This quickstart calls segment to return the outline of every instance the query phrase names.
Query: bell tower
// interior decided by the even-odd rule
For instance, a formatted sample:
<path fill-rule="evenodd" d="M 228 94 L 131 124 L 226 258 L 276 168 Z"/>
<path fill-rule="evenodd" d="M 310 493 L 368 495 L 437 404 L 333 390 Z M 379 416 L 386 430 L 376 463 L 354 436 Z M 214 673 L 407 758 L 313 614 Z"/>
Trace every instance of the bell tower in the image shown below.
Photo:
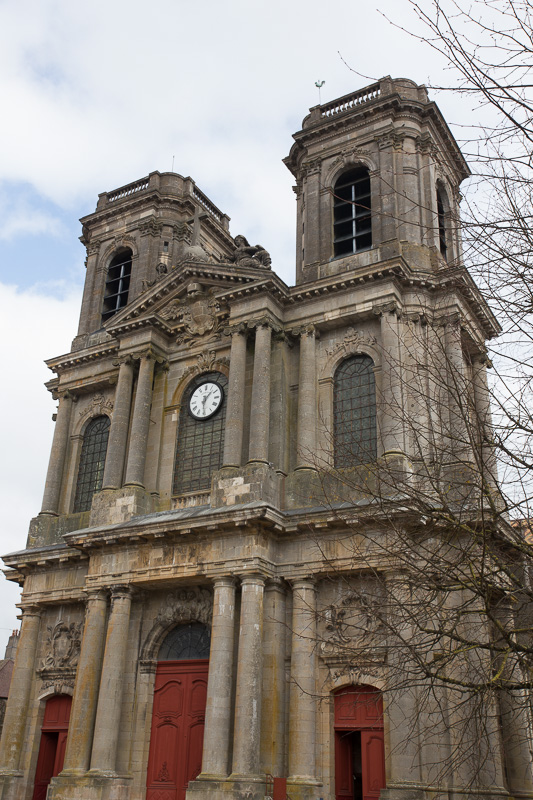
<path fill-rule="evenodd" d="M 328 103 L 311 108 L 304 120 L 285 163 L 296 179 L 297 208 L 296 283 L 300 284 L 400 257 L 414 269 L 436 270 L 442 262 L 455 263 L 461 258 L 458 225 L 459 184 L 471 173 L 436 104 L 428 99 L 426 88 L 410 80 L 385 77 L 374 84 Z"/>

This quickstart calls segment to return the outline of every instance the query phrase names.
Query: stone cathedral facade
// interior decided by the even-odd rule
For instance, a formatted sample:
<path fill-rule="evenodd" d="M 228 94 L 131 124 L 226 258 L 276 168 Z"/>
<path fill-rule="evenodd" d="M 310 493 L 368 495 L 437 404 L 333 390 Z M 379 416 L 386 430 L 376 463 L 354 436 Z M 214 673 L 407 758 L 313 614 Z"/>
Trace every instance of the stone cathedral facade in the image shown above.
<path fill-rule="evenodd" d="M 416 456 L 412 429 L 398 409 L 423 417 L 403 376 L 428 369 L 427 318 L 437 319 L 447 362 L 475 372 L 473 401 L 486 409 L 485 342 L 499 327 L 460 263 L 460 242 L 455 225 L 460 184 L 469 170 L 445 122 L 424 88 L 408 80 L 388 78 L 309 112 L 285 162 L 294 177 L 297 206 L 296 284 L 289 288 L 276 274 L 267 249 L 230 233 L 228 217 L 187 177 L 159 172 L 100 196 L 95 211 L 82 219 L 87 271 L 78 332 L 69 352 L 47 362 L 54 375 L 48 386 L 59 402 L 42 510 L 31 522 L 26 548 L 4 558 L 12 579 L 22 583 L 22 628 L 1 744 L 0 797 L 11 800 L 253 800 L 272 795 L 293 800 L 449 797 L 447 791 L 467 792 L 472 774 L 454 766 L 445 789 L 436 783 L 433 764 L 450 762 L 450 737 L 442 735 L 429 758 L 413 726 L 413 705 L 387 693 L 387 644 L 368 607 L 357 657 L 345 655 L 351 639 L 346 588 L 373 579 L 357 540 L 372 498 L 342 479 L 382 464 L 405 476 Z M 476 796 L 533 796 L 527 773 L 509 768 L 505 736 L 497 736 L 479 775 Z M 440 396 L 430 410 L 444 435 L 450 420 L 449 402 Z M 377 566 L 385 584 L 397 576 L 393 560 Z"/>

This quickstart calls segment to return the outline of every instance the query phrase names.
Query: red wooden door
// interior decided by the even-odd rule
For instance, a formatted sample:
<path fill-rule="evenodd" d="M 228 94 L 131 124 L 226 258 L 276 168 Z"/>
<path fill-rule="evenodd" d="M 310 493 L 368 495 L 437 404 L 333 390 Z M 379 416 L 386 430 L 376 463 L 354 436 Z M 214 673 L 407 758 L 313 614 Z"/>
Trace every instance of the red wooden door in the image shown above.
<path fill-rule="evenodd" d="M 45 800 L 48 786 L 52 777 L 57 776 L 63 768 L 72 698 L 67 695 L 57 695 L 50 698 L 47 702 L 42 726 L 41 739 L 37 763 L 33 796 L 32 800 Z"/>
<path fill-rule="evenodd" d="M 381 693 L 372 687 L 364 686 L 358 687 L 352 686 L 342 690 L 335 696 L 335 788 L 336 800 L 379 800 L 380 790 L 386 786 L 385 777 L 383 719 Z"/>
<path fill-rule="evenodd" d="M 189 782 L 195 779 L 201 770 L 208 667 L 208 660 L 192 661 L 167 661 L 159 663 L 156 674 L 147 780 L 147 800 L 183 800 Z"/>
<path fill-rule="evenodd" d="M 361 752 L 362 770 L 363 800 L 377 800 L 380 794 L 380 790 L 385 787 L 384 746 L 384 737 L 383 730 L 370 731 L 361 731 Z"/>

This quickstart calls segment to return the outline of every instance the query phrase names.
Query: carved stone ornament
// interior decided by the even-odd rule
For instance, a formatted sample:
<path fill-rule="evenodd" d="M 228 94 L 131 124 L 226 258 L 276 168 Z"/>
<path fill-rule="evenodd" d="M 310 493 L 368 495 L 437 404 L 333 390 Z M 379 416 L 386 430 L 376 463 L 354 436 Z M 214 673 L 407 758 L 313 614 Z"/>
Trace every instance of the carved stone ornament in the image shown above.
<path fill-rule="evenodd" d="M 218 358 L 215 350 L 206 350 L 197 355 L 197 361 L 196 365 L 187 368 L 182 375 L 182 380 L 192 374 L 199 374 L 203 372 L 217 371 L 222 367 L 229 367 L 229 358 L 226 357 Z"/>
<path fill-rule="evenodd" d="M 156 274 L 154 279 L 150 281 L 146 280 L 142 280 L 142 292 L 153 286 L 167 275 L 169 271 L 168 265 L 162 262 L 159 262 L 156 267 Z"/>
<path fill-rule="evenodd" d="M 172 300 L 159 314 L 165 320 L 181 324 L 184 329 L 177 337 L 177 344 L 190 343 L 200 337 L 206 336 L 215 337 L 223 327 L 219 318 L 220 310 L 220 304 L 210 291 L 205 291 L 199 283 L 190 283 L 185 298 Z"/>
<path fill-rule="evenodd" d="M 340 603 L 330 605 L 324 609 L 323 615 L 325 632 L 324 639 L 321 643 L 321 653 L 325 656 L 341 653 L 345 650 L 359 650 L 363 645 L 368 647 L 377 644 L 382 632 L 383 625 L 377 612 L 377 601 L 371 598 L 363 591 L 348 592 Z"/>
<path fill-rule="evenodd" d="M 207 588 L 187 587 L 175 591 L 167 596 L 165 605 L 160 611 L 157 618 L 158 623 L 165 625 L 175 622 L 179 623 L 188 622 L 200 622 L 208 625 L 211 624 L 213 600 L 212 594 Z"/>
<path fill-rule="evenodd" d="M 94 395 L 90 403 L 85 409 L 81 409 L 79 413 L 80 417 L 101 415 L 105 414 L 110 415 L 113 409 L 113 402 L 111 399 L 107 399 L 107 401 L 103 395 Z"/>
<path fill-rule="evenodd" d="M 248 267 L 267 269 L 271 269 L 271 258 L 269 253 L 260 245 L 251 246 L 246 238 L 242 235 L 237 235 L 234 240 L 235 246 L 234 254 L 229 259 L 230 263 L 235 263 L 237 267 L 250 268 Z"/>
<path fill-rule="evenodd" d="M 74 689 L 75 680 L 75 676 L 67 677 L 63 675 L 55 678 L 53 677 L 48 677 L 41 682 L 41 693 L 68 694 L 72 694 Z"/>
<path fill-rule="evenodd" d="M 368 160 L 368 152 L 355 147 L 343 149 L 331 165 L 331 168 L 335 168 L 341 164 L 344 166 L 360 163 L 359 162 Z"/>
<path fill-rule="evenodd" d="M 325 351 L 328 357 L 336 354 L 342 351 L 346 352 L 350 352 L 354 349 L 358 349 L 362 344 L 375 345 L 377 341 L 375 336 L 367 334 L 363 331 L 352 328 L 349 328 L 345 335 L 344 339 Z"/>
<path fill-rule="evenodd" d="M 75 667 L 78 663 L 81 644 L 81 633 L 82 623 L 71 623 L 68 625 L 61 620 L 54 626 L 47 626 L 48 634 L 46 642 L 48 646 L 48 651 L 42 663 L 43 670 Z"/>

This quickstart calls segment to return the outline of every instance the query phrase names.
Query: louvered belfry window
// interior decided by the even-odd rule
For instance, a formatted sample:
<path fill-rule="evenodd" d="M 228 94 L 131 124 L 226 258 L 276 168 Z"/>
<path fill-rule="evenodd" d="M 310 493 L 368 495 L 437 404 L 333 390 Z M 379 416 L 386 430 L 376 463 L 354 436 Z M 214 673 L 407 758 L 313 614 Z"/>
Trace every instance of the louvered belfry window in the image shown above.
<path fill-rule="evenodd" d="M 76 492 L 74 504 L 74 513 L 91 509 L 93 494 L 101 489 L 106 456 L 110 425 L 109 417 L 102 415 L 91 420 L 85 430 L 78 472 Z"/>
<path fill-rule="evenodd" d="M 116 254 L 109 265 L 106 279 L 104 301 L 102 313 L 102 322 L 105 322 L 127 304 L 129 291 L 132 266 L 132 251 L 128 249 Z"/>
<path fill-rule="evenodd" d="M 360 167 L 342 174 L 335 184 L 334 191 L 334 257 L 343 256 L 369 249 L 372 245 L 371 218 L 371 192 L 370 177 L 368 169 Z"/>
<path fill-rule="evenodd" d="M 342 362 L 335 373 L 334 386 L 334 463 L 336 468 L 346 468 L 370 462 L 377 458 L 376 398 L 374 367 L 373 359 L 366 355 L 355 355 Z"/>
<path fill-rule="evenodd" d="M 191 382 L 184 395 L 180 412 L 176 449 L 173 488 L 173 495 L 202 491 L 210 488 L 212 473 L 222 467 L 226 408 L 225 397 L 219 410 L 211 417 L 205 420 L 195 419 L 189 412 L 189 402 L 192 394 L 199 385 L 209 380 L 216 381 L 222 389 L 225 396 L 228 381 L 225 375 L 217 372 L 201 374 Z"/>

